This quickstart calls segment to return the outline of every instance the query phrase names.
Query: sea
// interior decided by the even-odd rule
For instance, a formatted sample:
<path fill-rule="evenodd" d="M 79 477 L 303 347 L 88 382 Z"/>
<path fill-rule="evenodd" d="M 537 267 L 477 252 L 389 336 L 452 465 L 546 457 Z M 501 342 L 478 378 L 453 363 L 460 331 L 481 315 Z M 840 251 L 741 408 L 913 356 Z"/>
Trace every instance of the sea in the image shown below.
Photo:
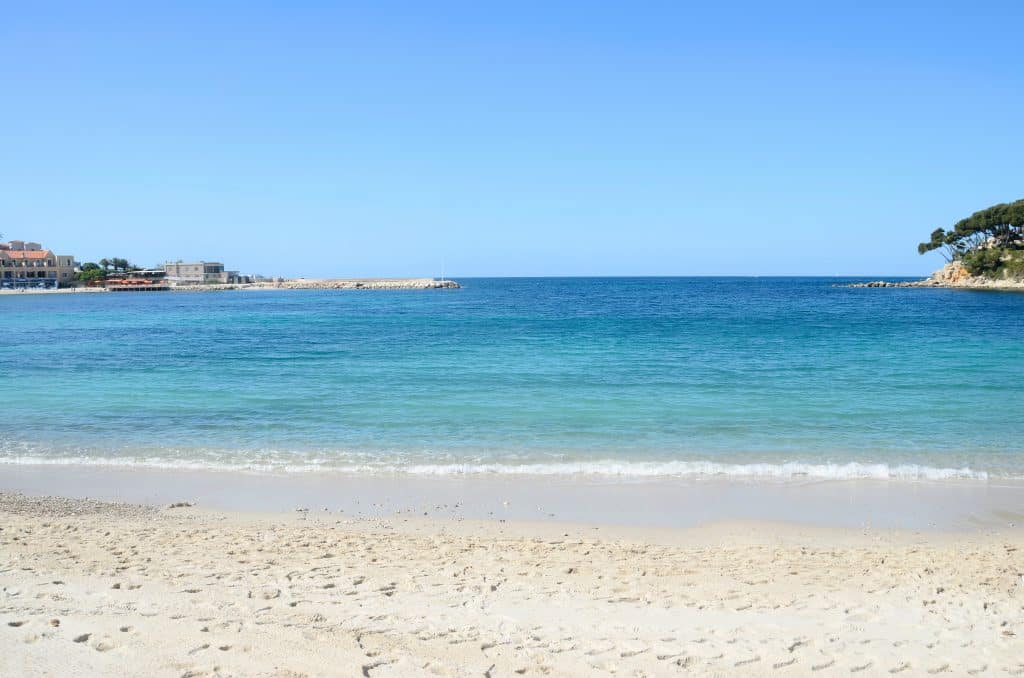
<path fill-rule="evenodd" d="M 1024 294 L 920 288 L 849 288 L 849 278 L 722 278 L 556 278 L 462 279 L 462 289 L 419 291 L 244 291 L 0 296 L 0 465 L 67 465 L 234 470 L 247 472 L 442 475 L 558 475 L 635 480 L 664 477 L 829 478 L 984 482 L 1024 476 Z"/>

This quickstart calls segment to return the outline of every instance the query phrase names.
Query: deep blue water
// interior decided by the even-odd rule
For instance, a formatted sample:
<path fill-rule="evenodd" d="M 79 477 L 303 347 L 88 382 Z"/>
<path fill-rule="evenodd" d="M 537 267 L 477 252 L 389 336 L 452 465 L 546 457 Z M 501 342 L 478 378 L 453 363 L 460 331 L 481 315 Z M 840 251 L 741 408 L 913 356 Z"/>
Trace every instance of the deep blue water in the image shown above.
<path fill-rule="evenodd" d="M 848 289 L 824 278 L 619 278 L 615 279 L 470 279 L 461 290 L 401 292 L 281 291 L 23 296 L 0 296 L 0 421 L 0 463 L 71 462 L 304 470 L 327 468 L 417 472 L 594 472 L 636 475 L 694 473 L 777 475 L 916 477 L 1024 475 L 1024 294 L 926 289 Z"/>

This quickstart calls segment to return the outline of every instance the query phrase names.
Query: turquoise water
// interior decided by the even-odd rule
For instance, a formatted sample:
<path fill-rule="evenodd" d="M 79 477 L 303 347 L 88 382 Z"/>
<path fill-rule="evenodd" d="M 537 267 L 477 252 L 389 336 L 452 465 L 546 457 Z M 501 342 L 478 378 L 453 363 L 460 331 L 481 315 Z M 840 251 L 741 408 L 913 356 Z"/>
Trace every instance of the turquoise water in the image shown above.
<path fill-rule="evenodd" d="M 580 473 L 628 476 L 726 474 L 753 476 L 939 478 L 1024 476 L 1024 294 L 917 289 L 848 289 L 831 279 L 659 278 L 655 279 L 474 279 L 461 290 L 401 292 L 278 291 L 30 296 L 0 296 L 0 371 L 6 382 L 0 401 L 0 463 L 79 463 L 291 471 L 442 473 Z"/>

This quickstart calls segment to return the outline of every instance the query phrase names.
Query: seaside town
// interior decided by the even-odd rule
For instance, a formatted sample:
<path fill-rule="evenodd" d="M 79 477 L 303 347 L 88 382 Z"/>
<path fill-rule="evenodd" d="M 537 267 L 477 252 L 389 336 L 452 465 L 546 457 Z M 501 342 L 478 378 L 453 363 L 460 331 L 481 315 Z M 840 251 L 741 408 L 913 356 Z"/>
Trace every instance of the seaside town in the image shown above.
<path fill-rule="evenodd" d="M 73 255 L 59 254 L 37 242 L 13 240 L 0 243 L 0 292 L 44 292 L 67 291 L 100 292 L 128 292 L 193 291 L 227 289 L 445 289 L 459 288 L 459 284 L 452 280 L 426 278 L 322 279 L 267 277 L 260 275 L 243 275 L 239 271 L 226 269 L 224 263 L 213 261 L 165 261 L 162 266 L 148 269 L 133 265 L 127 259 L 115 257 L 94 262 L 78 262 Z"/>

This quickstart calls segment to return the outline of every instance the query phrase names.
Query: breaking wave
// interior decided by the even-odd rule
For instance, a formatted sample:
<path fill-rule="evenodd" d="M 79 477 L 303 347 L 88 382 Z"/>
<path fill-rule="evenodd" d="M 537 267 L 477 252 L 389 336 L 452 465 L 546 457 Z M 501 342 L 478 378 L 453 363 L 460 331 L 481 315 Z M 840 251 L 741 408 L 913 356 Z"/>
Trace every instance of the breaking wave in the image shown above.
<path fill-rule="evenodd" d="M 530 463 L 493 463 L 479 462 L 430 464 L 373 462 L 348 463 L 337 459 L 288 459 L 283 455 L 256 461 L 177 459 L 155 456 L 138 457 L 56 456 L 21 455 L 17 456 L 0 456 L 0 465 L 74 465 L 98 467 L 186 470 L 234 471 L 264 473 L 336 473 L 359 474 L 401 474 L 413 476 L 463 476 L 486 475 L 511 476 L 584 476 L 606 478 L 637 479 L 716 477 L 782 479 L 822 479 L 923 480 L 930 481 L 953 480 L 989 480 L 989 473 L 967 467 L 947 468 L 922 465 L 854 462 L 836 463 L 785 462 L 781 463 L 729 463 L 710 461 L 633 461 L 617 460 L 569 461 Z"/>

